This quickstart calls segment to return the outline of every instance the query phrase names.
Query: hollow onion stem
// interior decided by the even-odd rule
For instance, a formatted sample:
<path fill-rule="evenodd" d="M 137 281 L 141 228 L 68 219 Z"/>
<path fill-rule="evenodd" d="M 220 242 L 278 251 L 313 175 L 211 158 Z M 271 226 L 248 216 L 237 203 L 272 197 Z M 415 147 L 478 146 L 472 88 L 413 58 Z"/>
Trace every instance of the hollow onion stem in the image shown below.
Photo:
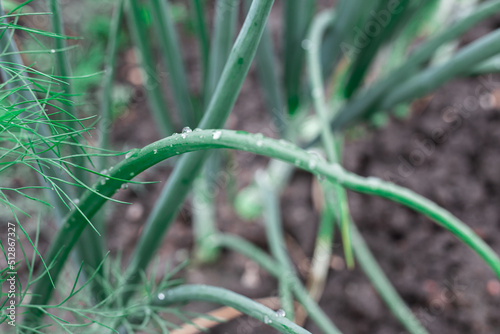
<path fill-rule="evenodd" d="M 282 308 L 285 312 L 288 319 L 293 320 L 294 316 L 294 309 L 293 300 L 290 283 L 288 277 L 294 274 L 293 266 L 288 256 L 283 230 L 281 214 L 278 197 L 275 191 L 270 184 L 269 176 L 263 171 L 259 171 L 256 176 L 256 181 L 260 188 L 263 199 L 264 207 L 264 217 L 267 240 L 271 253 L 281 267 L 285 269 L 279 277 L 278 276 L 280 296 Z"/>

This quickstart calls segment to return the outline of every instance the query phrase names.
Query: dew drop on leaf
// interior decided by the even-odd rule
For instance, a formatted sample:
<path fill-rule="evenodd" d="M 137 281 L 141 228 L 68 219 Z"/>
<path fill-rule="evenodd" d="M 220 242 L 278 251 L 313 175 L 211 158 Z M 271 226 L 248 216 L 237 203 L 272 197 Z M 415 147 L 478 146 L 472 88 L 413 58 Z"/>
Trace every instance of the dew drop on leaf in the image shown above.
<path fill-rule="evenodd" d="M 314 170 L 317 166 L 317 160 L 313 159 L 311 159 L 308 164 L 309 169 Z"/>
<path fill-rule="evenodd" d="M 284 317 L 286 316 L 286 312 L 282 309 L 280 309 L 276 311 L 276 316 L 279 317 Z"/>
<path fill-rule="evenodd" d="M 222 133 L 220 130 L 218 130 L 213 133 L 213 138 L 214 140 L 218 140 L 221 137 Z"/>

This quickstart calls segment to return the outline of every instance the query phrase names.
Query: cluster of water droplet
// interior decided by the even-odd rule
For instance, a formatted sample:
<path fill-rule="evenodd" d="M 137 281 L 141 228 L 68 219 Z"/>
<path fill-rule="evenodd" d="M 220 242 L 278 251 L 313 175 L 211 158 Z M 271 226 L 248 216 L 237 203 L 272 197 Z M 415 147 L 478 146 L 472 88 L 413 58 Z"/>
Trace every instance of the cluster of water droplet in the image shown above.
<path fill-rule="evenodd" d="M 186 138 L 188 134 L 192 132 L 192 129 L 189 127 L 185 127 L 182 129 L 181 136 L 184 140 Z"/>
<path fill-rule="evenodd" d="M 286 312 L 282 309 L 280 309 L 275 312 L 275 316 L 278 318 L 284 318 L 286 316 Z M 265 315 L 264 318 L 264 323 L 267 324 L 271 324 L 273 321 L 269 316 Z"/>

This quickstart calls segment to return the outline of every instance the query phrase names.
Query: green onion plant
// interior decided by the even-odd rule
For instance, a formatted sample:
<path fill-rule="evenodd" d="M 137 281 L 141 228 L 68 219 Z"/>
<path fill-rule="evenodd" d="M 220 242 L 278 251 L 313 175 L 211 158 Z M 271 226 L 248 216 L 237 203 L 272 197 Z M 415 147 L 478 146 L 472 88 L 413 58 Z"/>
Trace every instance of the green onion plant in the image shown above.
<path fill-rule="evenodd" d="M 9 1 L 0 1 L 0 71 L 2 79 L 0 97 L 0 175 L 7 175 L 14 168 L 37 174 L 39 183 L 20 187 L 0 184 L 0 202 L 10 210 L 17 237 L 24 258 L 0 270 L 0 282 L 7 282 L 11 271 L 23 269 L 28 275 L 16 277 L 17 327 L 9 326 L 9 294 L 2 293 L 0 325 L 15 332 L 40 333 L 57 330 L 68 333 L 99 332 L 131 333 L 150 331 L 168 333 L 177 326 L 166 313 L 188 324 L 196 315 L 182 307 L 192 301 L 206 301 L 232 307 L 283 333 L 310 333 L 295 322 L 299 303 L 322 334 L 342 333 L 318 303 L 324 293 L 333 251 L 334 233 L 339 232 L 348 269 L 358 265 L 394 315 L 411 334 L 428 333 L 379 266 L 350 213 L 347 190 L 385 198 L 424 215 L 463 242 L 500 278 L 500 259 L 497 253 L 466 224 L 445 209 L 407 188 L 373 177 L 361 177 L 342 167 L 343 144 L 349 128 L 393 113 L 404 114 L 412 100 L 425 96 L 455 77 L 499 72 L 500 33 L 497 29 L 442 58 L 438 48 L 456 41 L 477 24 L 500 11 L 500 0 L 490 0 L 474 4 L 468 14 L 449 22 L 444 1 L 399 1 L 395 6 L 385 1 L 340 0 L 325 10 L 314 0 L 247 0 L 217 0 L 212 11 L 208 1 L 192 0 L 180 6 L 189 6 L 187 22 L 176 24 L 172 8 L 180 4 L 169 0 L 114 0 L 99 96 L 99 113 L 83 115 L 76 104 L 69 44 L 78 43 L 78 36 L 66 36 L 64 12 L 58 0 L 47 0 L 48 12 L 34 12 L 30 0 L 17 6 Z M 161 138 L 148 145 L 125 152 L 113 151 L 110 130 L 113 120 L 113 94 L 119 58 L 118 38 L 123 33 L 136 53 L 142 70 L 142 83 L 147 97 L 136 112 L 150 112 Z M 141 233 L 128 261 L 107 252 L 105 231 L 109 223 L 102 209 L 109 202 L 126 205 L 112 197 L 129 183 L 140 183 L 138 175 L 172 157 L 173 170 L 148 217 L 142 223 Z M 311 173 L 321 190 L 322 203 L 310 270 L 303 284 L 288 253 L 280 209 L 280 195 L 297 169 Z M 186 267 L 219 259 L 221 248 L 241 253 L 277 280 L 280 308 L 272 310 L 246 297 L 219 287 L 187 285 L 174 277 Z M 221 150 L 239 150 L 269 158 L 269 164 L 258 171 L 253 182 L 239 191 L 230 203 L 243 220 L 264 223 L 269 253 L 240 237 L 219 231 L 217 221 L 217 177 L 227 162 Z M 224 129 L 253 63 L 277 140 L 255 133 Z M 157 283 L 158 251 L 170 226 L 191 192 L 195 261 L 173 269 L 170 265 Z M 28 230 L 30 213 L 13 200 L 17 195 L 49 208 L 58 227 L 45 252 L 39 252 L 39 234 L 49 220 L 39 218 L 35 229 Z M 186 34 L 193 34 L 202 75 L 195 92 L 184 58 L 182 43 Z M 52 73 L 41 73 L 24 53 L 51 55 L 54 64 Z M 24 23 L 34 14 L 49 18 L 51 26 L 40 30 Z M 269 17 L 281 20 L 282 38 L 274 40 Z M 0 240 L 0 245 L 7 263 L 9 242 Z M 28 50 L 26 40 L 31 39 L 39 50 Z M 32 258 L 26 256 L 25 245 L 33 247 Z M 281 15 L 271 16 L 271 11 L 282 11 Z M 422 22 L 422 17 L 433 17 L 429 22 Z"/>

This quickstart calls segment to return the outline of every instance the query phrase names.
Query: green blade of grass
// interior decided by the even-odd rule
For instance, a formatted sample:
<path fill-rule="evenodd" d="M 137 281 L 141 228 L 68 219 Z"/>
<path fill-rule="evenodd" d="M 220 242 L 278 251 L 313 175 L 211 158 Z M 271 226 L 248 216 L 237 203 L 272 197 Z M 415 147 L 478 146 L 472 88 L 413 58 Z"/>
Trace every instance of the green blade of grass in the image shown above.
<path fill-rule="evenodd" d="M 475 66 L 473 68 L 470 72 L 471 75 L 480 75 L 500 72 L 500 56 L 495 56 L 491 58 L 487 60 L 486 60 Z"/>
<path fill-rule="evenodd" d="M 150 0 L 155 31 L 159 38 L 160 45 L 162 52 L 162 59 L 169 72 L 169 79 L 173 92 L 174 100 L 176 103 L 178 113 L 183 123 L 181 127 L 188 126 L 194 126 L 196 121 L 192 104 L 191 104 L 189 88 L 184 65 L 182 59 L 181 50 L 175 26 L 170 13 L 169 2 L 164 0 Z"/>
<path fill-rule="evenodd" d="M 101 118 L 99 124 L 99 146 L 103 149 L 108 149 L 110 146 L 109 142 L 110 140 L 109 136 L 113 118 L 113 105 L 112 96 L 113 82 L 116 71 L 116 65 L 118 50 L 118 39 L 120 32 L 120 27 L 123 17 L 124 6 L 125 0 L 119 0 L 114 9 L 109 34 L 109 38 L 106 52 L 105 71 L 101 89 L 100 102 L 100 116 Z M 99 159 L 99 170 L 103 170 L 106 166 L 106 157 L 104 156 Z"/>
<path fill-rule="evenodd" d="M 202 171 L 196 180 L 193 185 L 192 212 L 193 226 L 196 248 L 195 255 L 196 259 L 202 263 L 213 262 L 219 257 L 219 249 L 212 241 L 212 236 L 217 233 L 217 215 L 216 204 L 217 184 L 216 184 L 218 173 L 220 169 L 221 158 L 218 152 L 211 152 L 204 165 Z"/>
<path fill-rule="evenodd" d="M 409 50 L 416 40 L 421 39 L 439 30 L 433 26 L 442 26 L 442 22 L 445 18 L 437 14 L 441 0 L 430 0 L 423 3 L 420 9 L 413 15 L 405 26 L 399 33 L 391 44 L 387 45 L 386 49 L 390 50 L 389 54 L 381 55 L 382 58 L 384 56 L 383 63 L 378 70 L 380 74 L 385 76 L 402 64 L 408 57 Z"/>
<path fill-rule="evenodd" d="M 271 253 L 278 263 L 284 269 L 279 278 L 279 291 L 281 302 L 281 307 L 285 312 L 287 319 L 294 320 L 294 306 L 289 276 L 295 275 L 292 263 L 287 254 L 288 253 L 283 232 L 282 221 L 278 197 L 271 186 L 269 176 L 263 170 L 256 174 L 256 179 L 261 191 L 261 195 L 264 199 L 264 212 L 263 216 L 265 223 L 266 236 Z"/>
<path fill-rule="evenodd" d="M 239 0 L 217 0 L 215 11 L 215 19 L 214 23 L 212 44 L 210 47 L 210 51 L 208 73 L 208 78 L 205 87 L 205 104 L 210 103 L 213 94 L 217 86 L 231 51 L 234 39 L 239 6 Z"/>
<path fill-rule="evenodd" d="M 195 300 L 198 301 L 206 301 L 220 304 L 231 307 L 241 312 L 258 320 L 282 333 L 306 334 L 310 332 L 300 327 L 286 318 L 281 316 L 272 310 L 248 298 L 223 288 L 213 287 L 202 285 L 184 285 L 160 293 L 153 301 L 153 306 L 168 306 L 174 304 L 183 303 Z"/>
<path fill-rule="evenodd" d="M 311 83 L 313 104 L 321 124 L 321 135 L 323 144 L 329 161 L 335 163 L 340 163 L 340 157 L 336 147 L 342 139 L 334 135 L 329 126 L 328 119 L 329 121 L 328 109 L 324 92 L 320 59 L 320 49 L 321 41 L 325 31 L 330 24 L 334 17 L 334 12 L 326 11 L 321 13 L 314 19 L 308 36 L 310 43 L 307 54 L 307 61 L 309 77 Z M 346 262 L 349 268 L 354 267 L 354 263 L 350 237 L 349 211 L 345 192 L 338 184 L 322 183 L 323 194 L 331 196 L 324 197 L 328 206 L 337 208 Z M 325 235 L 333 229 L 334 220 L 328 221 L 323 219 L 322 223 L 332 225 L 330 226 L 320 226 L 320 230 L 318 234 L 317 251 L 324 254 L 324 248 L 331 248 L 331 245 L 323 245 L 325 240 L 332 241 L 331 235 Z M 324 256 L 316 257 L 317 259 L 324 260 Z M 323 282 L 326 278 L 320 278 Z M 326 261 L 323 265 L 328 265 Z"/>
<path fill-rule="evenodd" d="M 417 74 L 410 80 L 401 85 L 388 94 L 382 101 L 380 107 L 382 110 L 386 110 L 400 103 L 425 95 L 443 84 L 453 78 L 462 75 L 467 74 L 470 68 L 483 61 L 500 53 L 500 29 L 497 30 L 468 45 L 459 51 L 448 61 L 444 64 L 429 68 Z"/>
<path fill-rule="evenodd" d="M 203 69 L 202 82 L 207 82 L 207 75 L 209 63 L 209 57 L 210 49 L 209 44 L 210 44 L 204 16 L 205 10 L 205 0 L 191 0 L 191 7 L 194 12 L 195 20 L 196 32 L 197 34 Z"/>
<path fill-rule="evenodd" d="M 323 207 L 320 216 L 319 226 L 315 242 L 310 268 L 307 277 L 307 289 L 312 298 L 316 301 L 319 301 L 323 294 L 331 265 L 333 241 L 334 241 L 335 226 L 334 222 L 339 219 L 338 214 L 338 205 L 332 205 L 332 201 L 336 199 L 336 194 L 328 191 L 327 187 L 323 186 L 322 188 L 325 201 L 330 198 L 326 196 L 332 196 L 330 200 Z"/>
<path fill-rule="evenodd" d="M 67 55 L 67 51 L 66 39 L 60 38 L 55 40 L 55 50 L 62 50 L 60 51 L 55 51 L 57 75 L 65 82 L 62 84 L 63 96 L 65 97 L 67 102 L 64 106 L 66 112 L 61 114 L 71 128 L 76 131 L 80 129 L 80 125 L 77 121 L 77 111 L 74 104 L 72 86 L 72 74 L 71 67 Z M 58 35 L 64 36 L 64 25 L 59 4 L 59 0 L 50 0 L 50 9 L 52 13 L 52 20 L 51 20 L 53 32 Z M 81 180 L 86 183 L 86 173 L 83 173 L 81 169 L 76 168 L 74 171 L 75 175 Z M 85 156 L 75 156 L 74 161 L 78 166 L 85 166 Z M 76 155 L 83 152 L 78 145 L 70 145 L 69 147 L 72 153 Z M 77 187 L 76 192 L 76 196 L 80 195 L 80 191 Z M 78 141 L 78 138 L 73 138 L 74 141 Z"/>
<path fill-rule="evenodd" d="M 315 9 L 316 0 L 288 0 L 283 3 L 284 17 L 284 40 L 283 44 L 284 66 L 283 72 L 284 78 L 283 77 L 289 114 L 294 114 L 299 107 L 300 101 L 304 52 L 302 45 Z"/>
<path fill-rule="evenodd" d="M 355 59 L 350 66 L 349 77 L 345 89 L 345 97 L 350 98 L 356 90 L 360 87 L 366 74 L 370 68 L 371 64 L 382 45 L 397 31 L 401 29 L 401 23 L 406 23 L 411 15 L 416 12 L 412 4 L 409 0 L 398 1 L 396 8 L 390 11 L 387 9 L 388 3 L 384 1 L 379 3 L 376 13 L 383 13 L 384 10 L 388 16 L 388 21 L 385 26 L 376 21 L 374 18 L 370 18 L 368 22 L 363 22 L 359 33 L 368 38 L 367 45 L 359 49 Z M 372 27 L 379 27 L 380 31 L 376 34 L 368 30 Z"/>
<path fill-rule="evenodd" d="M 383 97 L 415 73 L 425 62 L 429 60 L 440 46 L 458 37 L 479 22 L 497 13 L 500 9 L 500 0 L 493 0 L 480 5 L 472 12 L 435 36 L 430 38 L 411 54 L 406 62 L 390 73 L 390 75 L 383 79 L 378 81 L 368 88 L 360 92 L 344 107 L 336 118 L 332 122 L 332 128 L 335 130 L 346 127 L 358 119 L 380 109 L 380 102 Z M 319 137 L 312 141 L 317 142 Z"/>
<path fill-rule="evenodd" d="M 284 98 L 279 81 L 278 74 L 276 73 L 277 63 L 273 48 L 273 44 L 269 29 L 266 28 L 262 37 L 261 43 L 258 49 L 256 58 L 257 68 L 261 89 L 266 99 L 269 113 L 276 128 L 282 137 L 287 137 L 286 131 L 287 129 L 287 120 L 285 110 Z"/>
<path fill-rule="evenodd" d="M 139 50 L 140 61 L 143 71 L 144 88 L 148 97 L 148 101 L 159 131 L 162 136 L 166 136 L 172 134 L 175 127 L 169 114 L 167 104 L 163 97 L 161 82 L 156 69 L 155 58 L 151 49 L 151 45 L 146 42 L 150 40 L 146 25 L 142 17 L 141 7 L 139 1 L 135 0 L 127 0 L 127 22 L 135 45 Z"/>
<path fill-rule="evenodd" d="M 342 0 L 335 10 L 338 14 L 337 18 L 326 34 L 321 55 L 321 63 L 323 70 L 323 77 L 327 77 L 332 71 L 335 65 L 338 61 L 341 55 L 343 49 L 353 33 L 356 24 L 359 20 L 361 12 L 360 9 L 367 4 L 362 0 Z M 373 1 L 369 8 L 377 3 L 377 1 Z"/>
<path fill-rule="evenodd" d="M 283 138 L 287 137 L 286 131 L 288 130 L 285 104 L 281 84 L 277 71 L 278 67 L 269 24 L 267 24 L 262 36 L 256 55 L 256 62 L 259 82 L 262 88 L 261 90 L 265 97 L 267 104 L 269 113 L 276 128 Z M 245 3 L 247 10 L 251 3 L 251 0 L 246 0 Z"/>

